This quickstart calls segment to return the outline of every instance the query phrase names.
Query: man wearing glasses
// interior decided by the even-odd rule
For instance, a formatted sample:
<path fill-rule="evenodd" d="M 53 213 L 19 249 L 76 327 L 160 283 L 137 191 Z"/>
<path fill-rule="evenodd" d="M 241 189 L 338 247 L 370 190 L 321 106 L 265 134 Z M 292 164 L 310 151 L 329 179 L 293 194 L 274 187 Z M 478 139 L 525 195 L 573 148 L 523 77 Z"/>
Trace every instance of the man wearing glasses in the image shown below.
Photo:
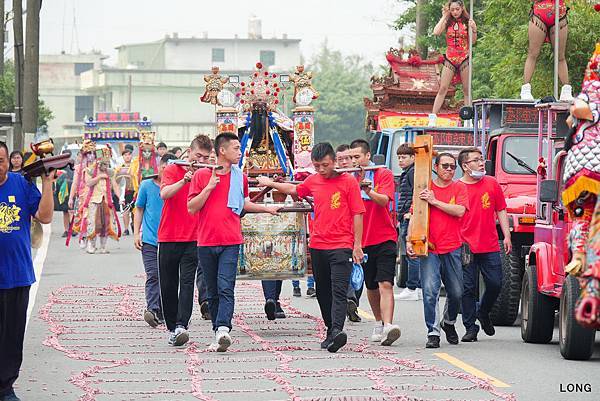
<path fill-rule="evenodd" d="M 468 199 L 466 185 L 459 181 L 453 181 L 454 174 L 457 167 L 455 157 L 449 153 L 439 153 L 435 160 L 434 169 L 437 176 L 431 183 L 431 189 L 422 190 L 419 194 L 419 198 L 428 202 L 430 211 L 430 218 L 428 244 L 429 248 L 428 256 L 421 257 L 420 264 L 420 274 L 423 293 L 424 315 L 428 332 L 426 348 L 439 348 L 441 329 L 445 332 L 447 341 L 454 345 L 458 344 L 458 335 L 454 326 L 457 318 L 463 290 L 463 271 L 461 261 L 461 219 L 468 208 Z M 442 281 L 446 289 L 447 295 L 442 324 L 440 315 L 438 311 L 438 302 Z M 414 258 L 415 254 L 411 241 L 406 241 L 407 255 Z M 412 227 L 412 220 L 409 224 L 409 234 Z"/>
<path fill-rule="evenodd" d="M 485 161 L 481 152 L 478 148 L 468 148 L 461 151 L 458 158 L 459 163 L 464 172 L 461 181 L 466 184 L 469 201 L 468 212 L 463 219 L 462 230 L 462 238 L 469 247 L 473 258 L 463 271 L 464 281 L 464 288 L 462 300 L 462 313 L 463 323 L 466 329 L 466 333 L 462 338 L 463 343 L 476 341 L 479 327 L 474 321 L 478 319 L 485 333 L 489 336 L 495 335 L 495 330 L 489 316 L 491 310 L 501 290 L 502 280 L 502 263 L 500 255 L 499 239 L 496 227 L 496 216 L 504 236 L 503 243 L 506 254 L 510 253 L 512 247 L 505 199 L 502 191 L 496 179 L 485 175 Z M 485 285 L 485 290 L 477 309 L 478 289 L 478 270 L 482 273 Z"/>

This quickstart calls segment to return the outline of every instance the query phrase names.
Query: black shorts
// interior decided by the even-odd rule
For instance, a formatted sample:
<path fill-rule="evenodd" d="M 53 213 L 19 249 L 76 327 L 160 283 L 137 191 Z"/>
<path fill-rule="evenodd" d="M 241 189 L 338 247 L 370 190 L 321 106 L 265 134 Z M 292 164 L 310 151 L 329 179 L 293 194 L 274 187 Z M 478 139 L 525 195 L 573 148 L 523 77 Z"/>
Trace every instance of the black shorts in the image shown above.
<path fill-rule="evenodd" d="M 377 290 L 379 282 L 389 282 L 393 283 L 396 271 L 397 243 L 393 241 L 387 241 L 380 244 L 364 247 L 363 252 L 368 255 L 368 260 L 364 266 L 364 272 L 365 286 L 370 290 Z"/>

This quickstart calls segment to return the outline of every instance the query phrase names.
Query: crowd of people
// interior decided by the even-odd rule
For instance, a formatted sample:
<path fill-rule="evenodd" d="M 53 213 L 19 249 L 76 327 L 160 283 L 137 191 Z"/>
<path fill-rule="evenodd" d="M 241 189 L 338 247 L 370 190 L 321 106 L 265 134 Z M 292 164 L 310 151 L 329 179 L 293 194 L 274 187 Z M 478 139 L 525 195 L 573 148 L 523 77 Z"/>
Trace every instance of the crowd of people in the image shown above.
<path fill-rule="evenodd" d="M 132 228 L 135 246 L 140 252 L 146 275 L 144 320 L 153 327 L 165 324 L 170 345 L 181 346 L 190 340 L 189 328 L 196 286 L 202 319 L 211 320 L 214 339 L 209 348 L 223 353 L 231 344 L 232 321 L 235 304 L 235 287 L 242 236 L 241 219 L 243 212 L 278 214 L 278 206 L 250 202 L 248 178 L 238 166 L 241 157 L 240 142 L 235 134 L 219 134 L 214 141 L 204 134 L 193 139 L 183 161 L 160 145 L 157 149 L 141 141 L 138 169 L 132 169 L 131 146 L 122 150 L 122 163 L 110 169 L 110 149 L 84 141 L 72 176 L 62 171 L 63 183 L 53 175 L 42 179 L 42 193 L 19 173 L 19 154 L 9 154 L 6 146 L 0 142 L 0 204 L 7 204 L 0 219 L 0 245 L 17 244 L 22 248 L 8 265 L 5 257 L 0 260 L 0 296 L 12 313 L 1 317 L 0 326 L 10 326 L 12 335 L 2 339 L 2 360 L 13 361 L 0 367 L 0 394 L 10 392 L 21 362 L 28 287 L 34 282 L 29 243 L 29 221 L 34 217 L 43 223 L 51 221 L 53 205 L 68 216 L 76 209 L 75 216 L 65 220 L 65 232 L 78 234 L 89 254 L 96 251 L 96 237 L 100 238 L 98 253 L 107 253 L 106 240 Z M 313 200 L 314 208 L 309 238 L 309 249 L 314 277 L 308 276 L 307 296 L 316 298 L 328 332 L 320 347 L 335 353 L 347 343 L 344 321 L 361 322 L 358 309 L 362 291 L 349 280 L 354 265 L 362 266 L 368 303 L 375 319 L 370 341 L 388 347 L 401 337 L 400 327 L 394 323 L 394 286 L 399 244 L 406 249 L 408 280 L 398 299 L 422 300 L 427 334 L 426 348 L 439 348 L 442 330 L 449 344 L 460 343 L 455 325 L 460 308 L 465 331 L 462 342 L 478 341 L 479 322 L 486 335 L 495 335 L 489 314 L 502 286 L 502 269 L 496 221 L 500 223 L 505 251 L 510 252 L 511 242 L 504 197 L 496 179 L 485 175 L 483 156 L 478 148 L 463 149 L 458 156 L 440 152 L 434 162 L 435 179 L 417 197 L 430 204 L 429 255 L 416 257 L 411 240 L 415 150 L 406 143 L 396 150 L 402 173 L 397 180 L 390 169 L 373 165 L 369 143 L 361 138 L 335 149 L 328 143 L 315 144 L 311 156 L 315 172 L 297 185 L 258 176 L 258 187 L 270 187 L 282 193 Z M 280 302 L 282 281 L 262 281 L 267 320 L 286 318 Z M 133 213 L 133 221 L 123 219 L 125 230 L 121 231 L 116 205 Z M 442 282 L 446 289 L 446 304 L 441 315 L 438 306 Z M 478 271 L 483 275 L 485 291 L 478 305 Z M 454 176 L 459 165 L 464 174 L 457 181 Z M 294 282 L 294 296 L 300 295 L 299 282 Z"/>

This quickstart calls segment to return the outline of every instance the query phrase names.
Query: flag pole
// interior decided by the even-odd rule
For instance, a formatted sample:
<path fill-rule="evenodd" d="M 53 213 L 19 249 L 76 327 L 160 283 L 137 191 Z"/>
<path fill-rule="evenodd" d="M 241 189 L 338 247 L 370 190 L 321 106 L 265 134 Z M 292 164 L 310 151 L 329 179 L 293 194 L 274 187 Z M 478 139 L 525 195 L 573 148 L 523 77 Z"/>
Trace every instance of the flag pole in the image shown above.
<path fill-rule="evenodd" d="M 560 21 L 560 0 L 555 0 L 555 23 L 554 28 L 555 26 L 554 39 L 554 98 L 558 101 L 559 98 L 558 93 L 558 75 L 559 61 L 558 57 L 559 53 L 559 37 L 560 25 L 559 27 Z"/>

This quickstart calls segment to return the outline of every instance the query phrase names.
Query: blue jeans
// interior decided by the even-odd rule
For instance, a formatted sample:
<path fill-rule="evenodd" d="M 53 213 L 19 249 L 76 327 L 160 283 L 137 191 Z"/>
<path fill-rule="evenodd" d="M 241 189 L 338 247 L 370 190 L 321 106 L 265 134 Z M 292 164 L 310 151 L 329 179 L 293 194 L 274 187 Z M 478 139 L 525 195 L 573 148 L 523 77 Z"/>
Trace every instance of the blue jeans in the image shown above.
<path fill-rule="evenodd" d="M 199 258 L 196 276 L 196 284 L 198 291 L 198 301 L 200 305 L 204 302 L 207 301 L 207 289 L 204 277 L 203 269 Z"/>
<path fill-rule="evenodd" d="M 423 286 L 423 300 L 425 321 L 429 335 L 439 336 L 440 332 L 441 320 L 439 312 L 439 299 L 441 283 L 443 282 L 446 289 L 447 296 L 444 311 L 444 323 L 455 325 L 463 292 L 463 271 L 461 261 L 461 249 L 460 249 L 444 254 L 438 254 L 430 253 L 425 257 L 421 257 L 420 272 L 421 281 Z"/>
<path fill-rule="evenodd" d="M 315 276 L 311 275 L 307 277 L 307 288 L 314 288 L 314 277 Z M 298 288 L 300 287 L 300 283 L 299 280 L 292 280 L 293 289 L 294 288 Z"/>
<path fill-rule="evenodd" d="M 488 253 L 473 254 L 473 261 L 464 270 L 464 292 L 462 298 L 462 319 L 467 332 L 479 332 L 479 326 L 475 324 L 476 319 L 479 314 L 485 316 L 489 314 L 501 290 L 502 284 L 502 263 L 499 251 Z M 477 305 L 479 293 L 478 289 L 479 279 L 479 272 L 482 273 L 485 285 L 485 291 L 481 298 L 481 302 Z"/>
<path fill-rule="evenodd" d="M 198 247 L 198 257 L 202 265 L 207 291 L 207 298 L 211 315 L 213 328 L 215 331 L 222 326 L 232 328 L 231 322 L 234 309 L 234 292 L 237 270 L 239 251 L 240 245 L 232 245 L 228 246 L 210 246 L 206 247 L 202 246 Z"/>
<path fill-rule="evenodd" d="M 411 258 L 405 255 L 404 257 L 407 263 L 407 269 L 408 273 L 406 283 L 406 288 L 413 290 L 422 286 L 420 276 L 420 266 L 421 262 L 420 258 Z M 402 241 L 406 244 L 406 239 L 409 221 L 410 220 L 403 220 L 401 224 L 401 231 Z"/>
<path fill-rule="evenodd" d="M 263 280 L 261 283 L 262 285 L 265 301 L 271 299 L 277 302 L 279 301 L 279 297 L 281 293 L 282 285 L 282 280 Z"/>
<path fill-rule="evenodd" d="M 145 290 L 145 295 L 147 307 L 148 310 L 156 312 L 161 312 L 160 288 L 158 274 L 158 247 L 147 243 L 142 243 L 142 258 L 146 275 Z"/>

